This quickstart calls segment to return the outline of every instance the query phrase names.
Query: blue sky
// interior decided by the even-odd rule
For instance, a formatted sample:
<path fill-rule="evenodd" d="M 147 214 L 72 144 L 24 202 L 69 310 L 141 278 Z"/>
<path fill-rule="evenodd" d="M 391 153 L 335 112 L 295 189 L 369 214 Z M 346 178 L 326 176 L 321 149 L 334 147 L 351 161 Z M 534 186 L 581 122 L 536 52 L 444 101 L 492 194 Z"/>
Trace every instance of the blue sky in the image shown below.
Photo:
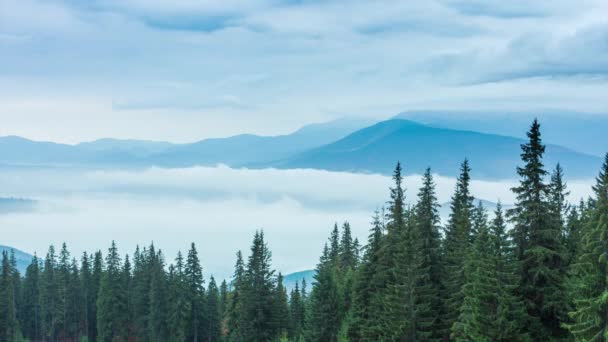
<path fill-rule="evenodd" d="M 608 113 L 608 4 L 605 0 L 558 1 L 471 1 L 449 0 L 410 1 L 200 0 L 0 0 L 0 135 L 16 134 L 36 139 L 72 142 L 108 137 L 172 140 L 179 142 L 246 132 L 265 134 L 285 133 L 302 125 L 346 116 L 387 117 L 401 111 L 417 109 L 504 110 L 527 111 L 553 109 Z"/>

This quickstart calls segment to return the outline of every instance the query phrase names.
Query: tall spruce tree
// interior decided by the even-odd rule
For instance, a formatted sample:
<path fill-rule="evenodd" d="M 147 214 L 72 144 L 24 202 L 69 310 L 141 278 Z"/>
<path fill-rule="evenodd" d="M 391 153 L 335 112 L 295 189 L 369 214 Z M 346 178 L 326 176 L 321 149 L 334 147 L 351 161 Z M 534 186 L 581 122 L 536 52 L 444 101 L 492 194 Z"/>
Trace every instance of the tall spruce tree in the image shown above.
<path fill-rule="evenodd" d="M 188 330 L 188 315 L 190 311 L 187 299 L 187 293 L 188 289 L 184 269 L 184 261 L 181 252 L 178 252 L 175 262 L 175 266 L 171 268 L 169 280 L 169 301 L 168 308 L 169 312 L 168 317 L 168 328 L 171 333 L 170 339 L 176 342 L 186 340 L 186 334 Z"/>
<path fill-rule="evenodd" d="M 520 177 L 519 185 L 512 189 L 516 196 L 516 206 L 509 213 L 514 226 L 512 231 L 518 257 L 521 267 L 521 279 L 519 292 L 524 300 L 529 317 L 529 328 L 535 339 L 566 337 L 567 333 L 561 326 L 565 316 L 566 307 L 564 282 L 565 278 L 565 255 L 563 245 L 562 232 L 551 216 L 551 204 L 549 200 L 550 188 L 545 182 L 546 172 L 542 161 L 545 148 L 541 140 L 540 125 L 535 119 L 527 135 L 529 139 L 527 143 L 521 145 L 522 151 L 521 156 L 524 166 L 517 168 L 517 172 Z"/>
<path fill-rule="evenodd" d="M 121 281 L 121 260 L 116 245 L 113 241 L 106 258 L 106 269 L 102 276 L 97 305 L 97 340 L 102 342 L 126 339 L 124 323 L 127 310 L 125 303 L 126 299 L 126 293 Z"/>
<path fill-rule="evenodd" d="M 45 339 L 53 341 L 59 339 L 60 327 L 61 303 L 58 285 L 58 281 L 56 276 L 57 260 L 54 247 L 51 244 L 45 258 L 43 271 L 41 281 L 40 294 L 41 310 L 42 332 Z"/>
<path fill-rule="evenodd" d="M 233 278 L 231 285 L 232 289 L 227 322 L 228 330 L 228 339 L 231 341 L 235 341 L 239 342 L 245 340 L 245 326 L 242 317 L 244 317 L 244 295 L 246 282 L 245 275 L 245 267 L 241 251 L 238 251 Z"/>
<path fill-rule="evenodd" d="M 245 273 L 245 279 L 243 288 L 241 324 L 244 324 L 244 335 L 248 341 L 257 342 L 272 340 L 277 337 L 277 332 L 274 328 L 273 322 L 276 317 L 273 317 L 274 311 L 273 303 L 274 289 L 274 271 L 271 267 L 271 253 L 264 240 L 264 233 L 261 231 L 255 233 L 252 246 Z"/>
<path fill-rule="evenodd" d="M 608 154 L 606 154 L 605 160 L 594 187 L 595 201 L 589 224 L 584 231 L 580 248 L 580 255 L 572 267 L 572 283 L 575 308 L 570 314 L 574 322 L 566 326 L 578 341 L 608 341 Z"/>
<path fill-rule="evenodd" d="M 188 253 L 184 273 L 185 273 L 187 292 L 187 301 L 190 311 L 188 315 L 188 322 L 189 328 L 187 336 L 188 339 L 194 342 L 201 341 L 204 336 L 204 320 L 205 318 L 203 313 L 204 309 L 204 283 L 202 269 L 196 248 L 193 242 Z"/>
<path fill-rule="evenodd" d="M 275 330 L 280 338 L 287 338 L 290 324 L 289 317 L 289 305 L 287 293 L 286 289 L 283 283 L 283 277 L 280 272 L 277 277 L 277 284 L 274 292 L 273 305 L 273 314 L 275 327 L 272 328 Z"/>
<path fill-rule="evenodd" d="M 221 335 L 220 301 L 219 291 L 215 280 L 213 276 L 211 276 L 208 287 L 207 294 L 206 308 L 207 312 L 207 336 L 206 340 L 209 342 L 216 342 L 220 341 Z"/>
<path fill-rule="evenodd" d="M 377 316 L 372 312 L 370 303 L 374 298 L 378 298 L 378 290 L 384 284 L 378 283 L 378 276 L 377 270 L 384 228 L 381 220 L 380 213 L 376 210 L 372 223 L 372 227 L 361 263 L 357 273 L 354 288 L 351 321 L 349 325 L 348 334 L 351 340 L 355 341 L 362 340 L 377 340 L 382 332 L 377 329 L 373 322 Z"/>
<path fill-rule="evenodd" d="M 408 336 L 414 341 L 423 340 L 431 341 L 440 339 L 442 332 L 439 318 L 442 311 L 442 304 L 440 300 L 441 284 L 440 242 L 438 205 L 435 193 L 435 184 L 429 167 L 423 175 L 423 184 L 418 194 L 418 202 L 415 209 L 415 223 L 413 228 L 412 241 L 413 250 L 411 256 L 413 264 L 413 272 L 414 282 L 412 291 L 413 299 L 413 308 L 411 308 L 413 315 L 410 325 Z"/>
<path fill-rule="evenodd" d="M 340 302 L 338 285 L 336 279 L 335 266 L 332 259 L 331 249 L 326 243 L 324 249 L 315 273 L 315 281 L 311 295 L 311 311 L 307 321 L 309 325 L 308 338 L 306 340 L 324 342 L 334 342 L 338 341 L 338 335 L 340 328 Z"/>
<path fill-rule="evenodd" d="M 304 337 L 303 332 L 304 327 L 305 311 L 305 304 L 302 299 L 298 281 L 295 286 L 290 295 L 289 304 L 290 315 L 289 313 L 290 320 L 289 335 L 292 341 L 297 341 Z"/>
<path fill-rule="evenodd" d="M 19 330 L 17 318 L 17 311 L 15 299 L 15 292 L 12 274 L 14 273 L 9 260 L 9 255 L 7 251 L 2 251 L 2 260 L 0 274 L 0 341 L 15 341 L 19 334 Z"/>
<path fill-rule="evenodd" d="M 455 192 L 452 196 L 450 207 L 451 211 L 447 225 L 445 229 L 445 237 L 442 254 L 443 272 L 442 278 L 443 286 L 443 292 L 442 297 L 445 303 L 445 310 L 442 318 L 443 322 L 443 326 L 449 330 L 458 317 L 459 313 L 464 297 L 462 289 L 465 282 L 465 269 L 464 265 L 467 255 L 471 240 L 473 204 L 473 197 L 470 190 L 470 174 L 471 170 L 467 159 L 461 164 L 460 175 L 457 180 Z"/>
<path fill-rule="evenodd" d="M 40 276 L 40 262 L 37 256 L 35 254 L 29 266 L 28 265 L 23 283 L 22 327 L 22 330 L 24 337 L 34 341 L 38 340 L 42 340 L 41 323 Z"/>

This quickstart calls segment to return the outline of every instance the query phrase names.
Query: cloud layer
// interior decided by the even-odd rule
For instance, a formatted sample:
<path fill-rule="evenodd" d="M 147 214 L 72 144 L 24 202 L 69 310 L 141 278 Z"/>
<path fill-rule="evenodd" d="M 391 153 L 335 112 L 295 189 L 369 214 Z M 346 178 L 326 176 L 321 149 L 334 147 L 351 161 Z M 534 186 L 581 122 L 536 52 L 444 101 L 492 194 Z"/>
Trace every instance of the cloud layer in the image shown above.
<path fill-rule="evenodd" d="M 366 240 L 373 211 L 386 203 L 391 179 L 384 176 L 310 170 L 259 170 L 220 168 L 152 169 L 140 171 L 52 170 L 1 170 L 0 175 L 0 197 L 32 198 L 38 200 L 37 211 L 7 213 L 0 215 L 3 244 L 43 255 L 49 244 L 59 245 L 64 241 L 77 253 L 108 246 L 112 239 L 116 240 L 122 251 L 131 253 L 136 246 L 156 242 L 171 261 L 179 249 L 184 251 L 193 240 L 198 246 L 207 272 L 223 277 L 229 277 L 236 250 L 248 251 L 251 238 L 256 229 L 264 229 L 275 260 L 274 265 L 284 272 L 289 272 L 312 268 L 334 222 L 350 220 L 355 235 L 362 241 Z M 477 197 L 492 201 L 502 200 L 506 205 L 514 200 L 508 189 L 516 183 L 510 181 L 498 182 L 474 181 L 471 188 Z M 436 176 L 439 202 L 447 203 L 454 187 L 454 179 Z M 588 196 L 592 181 L 569 181 L 572 201 Z M 408 202 L 414 202 L 420 183 L 420 176 L 408 176 L 405 180 Z"/>
<path fill-rule="evenodd" d="M 72 142 L 108 136 L 186 141 L 247 131 L 269 134 L 286 132 L 306 123 L 347 115 L 386 116 L 408 109 L 492 109 L 529 110 L 554 108 L 607 113 L 608 103 L 604 95 L 608 89 L 608 4 L 601 0 L 537 2 L 436 0 L 423 2 L 363 1 L 230 0 L 226 1 L 102 0 L 87 1 L 53 0 L 0 0 L 0 118 L 4 121 L 0 134 L 18 134 L 33 138 Z"/>

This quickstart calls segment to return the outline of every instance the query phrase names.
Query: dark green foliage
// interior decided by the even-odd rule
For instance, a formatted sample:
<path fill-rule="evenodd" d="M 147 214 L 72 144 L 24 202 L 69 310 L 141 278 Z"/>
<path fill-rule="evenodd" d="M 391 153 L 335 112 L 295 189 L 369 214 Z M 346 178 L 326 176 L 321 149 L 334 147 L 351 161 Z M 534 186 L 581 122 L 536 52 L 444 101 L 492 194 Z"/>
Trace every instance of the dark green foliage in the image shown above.
<path fill-rule="evenodd" d="M 567 304 L 565 298 L 566 253 L 563 244 L 563 233 L 557 219 L 551 216 L 555 206 L 551 193 L 551 186 L 547 185 L 544 179 L 547 174 L 542 161 L 545 147 L 542 143 L 539 123 L 535 120 L 528 133 L 529 143 L 522 145 L 521 156 L 525 166 L 517 168 L 517 172 L 520 177 L 520 184 L 512 189 L 516 196 L 516 207 L 509 212 L 514 225 L 513 234 L 517 255 L 521 268 L 521 277 L 519 293 L 524 300 L 529 317 L 529 329 L 537 340 L 546 335 L 556 339 L 564 337 L 568 334 L 561 326 L 566 318 Z"/>
<path fill-rule="evenodd" d="M 123 340 L 127 338 L 126 334 L 127 332 L 125 324 L 126 320 L 125 314 L 127 313 L 126 300 L 126 292 L 121 281 L 121 260 L 116 246 L 113 241 L 106 257 L 106 269 L 102 277 L 97 303 L 97 341 L 106 341 Z"/>
<path fill-rule="evenodd" d="M 23 287 L 22 296 L 23 296 L 21 321 L 23 336 L 31 340 L 42 340 L 41 321 L 40 281 L 40 261 L 35 255 L 31 263 L 28 267 L 23 282 Z"/>
<path fill-rule="evenodd" d="M 470 168 L 466 158 L 461 167 L 461 173 L 457 181 L 456 188 L 451 200 L 451 210 L 449 220 L 445 230 L 445 236 L 442 253 L 443 273 L 442 281 L 443 289 L 443 293 L 442 297 L 445 302 L 445 309 L 443 319 L 444 328 L 449 329 L 456 320 L 464 298 L 462 288 L 465 282 L 465 270 L 464 265 L 472 237 L 473 196 L 472 196 L 469 188 L 470 182 Z"/>
<path fill-rule="evenodd" d="M 241 312 L 239 316 L 240 324 L 244 324 L 243 335 L 249 341 L 267 341 L 272 340 L 277 337 L 279 332 L 276 329 L 276 318 L 274 310 L 274 289 L 275 285 L 274 272 L 270 264 L 271 258 L 271 254 L 264 240 L 264 236 L 263 232 L 256 232 L 253 242 L 244 277 L 244 283 L 242 286 L 242 301 Z"/>
<path fill-rule="evenodd" d="M 204 333 L 203 334 L 204 327 L 204 283 L 202 269 L 196 248 L 194 243 L 192 243 L 188 254 L 184 271 L 187 291 L 186 292 L 187 296 L 186 301 L 189 312 L 187 318 L 188 330 L 186 334 L 187 339 L 195 342 L 203 339 Z"/>
<path fill-rule="evenodd" d="M 214 278 L 211 276 L 207 292 L 207 319 L 206 340 L 210 342 L 216 342 L 220 341 L 221 333 L 220 303 L 220 297 L 218 288 Z"/>
<path fill-rule="evenodd" d="M 593 189 L 595 193 L 595 200 L 588 226 L 584 228 L 581 242 L 579 255 L 572 267 L 572 284 L 575 309 L 569 314 L 575 321 L 567 326 L 577 341 L 608 341 L 608 335 L 608 154 L 607 154 L 596 184 Z"/>
<path fill-rule="evenodd" d="M 15 298 L 15 289 L 13 281 L 13 274 L 14 270 L 9 260 L 9 256 L 7 252 L 3 250 L 2 255 L 2 260 L 0 276 L 0 341 L 15 341 L 19 333 L 19 330 L 17 318 L 17 310 Z"/>
<path fill-rule="evenodd" d="M 335 271 L 335 266 L 333 262 L 331 250 L 326 244 L 316 270 L 315 278 L 315 282 L 311 296 L 311 310 L 308 319 L 308 323 L 310 327 L 307 340 L 313 341 L 328 342 L 337 341 L 340 328 L 340 302 L 338 286 Z M 332 237 L 335 236 L 332 232 Z"/>
<path fill-rule="evenodd" d="M 351 320 L 348 331 L 349 337 L 353 340 L 361 340 L 375 336 L 376 332 L 372 323 L 376 317 L 371 314 L 370 305 L 373 298 L 377 298 L 378 294 L 377 290 L 380 284 L 375 284 L 373 280 L 377 279 L 377 268 L 381 243 L 383 228 L 379 213 L 376 211 L 372 224 L 372 228 L 358 272 L 355 280 L 353 301 L 351 313 Z"/>
<path fill-rule="evenodd" d="M 301 295 L 300 288 L 298 283 L 296 283 L 295 286 L 290 295 L 289 308 L 290 312 L 289 313 L 290 324 L 289 331 L 289 336 L 292 340 L 296 341 L 304 337 L 305 311 L 305 302 Z"/>
<path fill-rule="evenodd" d="M 287 337 L 289 329 L 290 324 L 289 317 L 289 305 L 287 293 L 285 288 L 283 284 L 283 277 L 280 272 L 277 278 L 277 283 L 273 300 L 274 307 L 273 310 L 274 322 L 275 326 L 274 328 L 277 332 L 279 337 Z"/>

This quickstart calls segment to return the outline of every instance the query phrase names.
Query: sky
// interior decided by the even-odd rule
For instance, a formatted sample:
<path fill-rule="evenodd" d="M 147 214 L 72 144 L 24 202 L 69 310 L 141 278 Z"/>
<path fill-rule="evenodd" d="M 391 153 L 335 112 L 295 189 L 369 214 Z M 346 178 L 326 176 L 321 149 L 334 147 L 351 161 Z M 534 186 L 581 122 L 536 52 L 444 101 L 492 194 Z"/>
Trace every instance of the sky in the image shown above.
<path fill-rule="evenodd" d="M 72 143 L 106 137 L 147 139 L 185 142 L 240 133 L 277 134 L 292 131 L 305 124 L 349 116 L 385 118 L 402 111 L 418 109 L 517 110 L 556 109 L 608 114 L 608 2 L 604 0 L 557 1 L 441 0 L 417 1 L 313 0 L 0 0 L 0 135 L 19 135 L 33 139 Z"/>

